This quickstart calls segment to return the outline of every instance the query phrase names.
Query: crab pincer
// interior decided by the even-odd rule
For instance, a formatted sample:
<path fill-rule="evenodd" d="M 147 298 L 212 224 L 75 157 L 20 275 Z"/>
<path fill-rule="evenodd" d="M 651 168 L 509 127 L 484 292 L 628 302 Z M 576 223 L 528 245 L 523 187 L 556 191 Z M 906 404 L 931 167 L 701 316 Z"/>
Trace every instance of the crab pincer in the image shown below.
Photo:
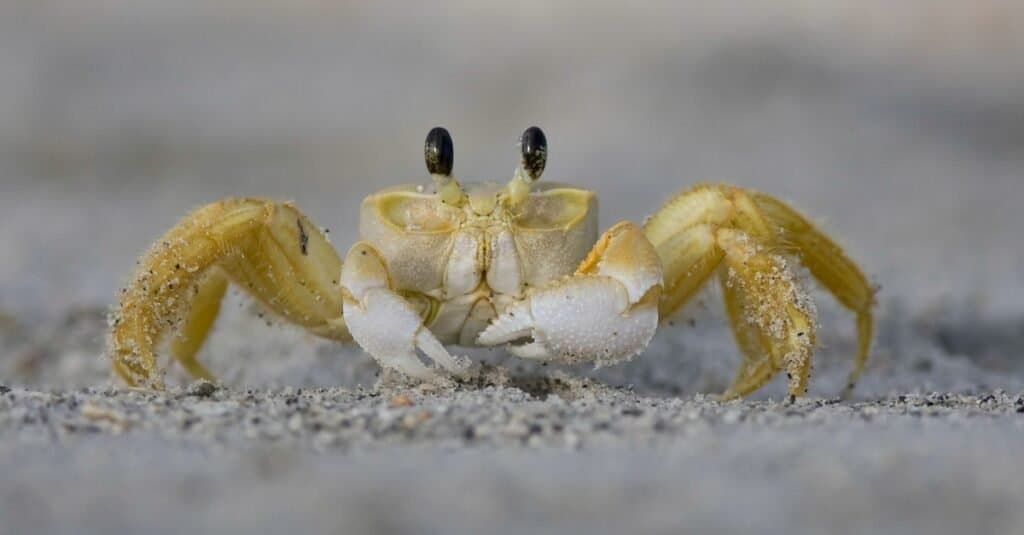
<path fill-rule="evenodd" d="M 593 361 L 600 366 L 627 360 L 639 353 L 646 347 L 658 327 L 658 305 L 662 281 L 661 265 L 656 252 L 637 227 L 630 222 L 624 221 L 608 229 L 573 275 L 561 278 L 531 292 L 510 307 L 479 335 L 478 342 L 482 345 L 513 343 L 507 350 L 522 358 L 571 362 Z"/>

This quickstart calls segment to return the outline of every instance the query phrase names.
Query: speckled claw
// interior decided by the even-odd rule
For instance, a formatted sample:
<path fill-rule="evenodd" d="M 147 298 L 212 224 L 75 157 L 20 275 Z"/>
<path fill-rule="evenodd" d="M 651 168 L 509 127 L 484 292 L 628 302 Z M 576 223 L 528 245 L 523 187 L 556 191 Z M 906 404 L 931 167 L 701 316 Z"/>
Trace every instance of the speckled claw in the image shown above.
<path fill-rule="evenodd" d="M 633 224 L 624 221 L 607 231 L 574 274 L 535 291 L 509 308 L 481 333 L 477 341 L 484 346 L 523 341 L 527 343 L 508 346 L 509 351 L 522 358 L 571 362 L 595 361 L 599 366 L 627 360 L 643 350 L 655 332 L 658 322 L 657 306 L 661 285 L 661 268 L 654 249 Z"/>
<path fill-rule="evenodd" d="M 450 374 L 459 377 L 467 376 L 471 363 L 468 358 L 452 356 L 429 330 L 425 327 L 419 314 L 409 303 L 393 290 L 384 259 L 373 246 L 365 242 L 358 242 L 348 253 L 342 268 L 341 281 L 343 289 L 343 310 L 352 336 L 361 347 L 375 358 L 381 366 L 393 369 L 420 380 L 437 380 L 443 377 L 435 369 L 424 364 L 417 355 L 417 349 Z"/>

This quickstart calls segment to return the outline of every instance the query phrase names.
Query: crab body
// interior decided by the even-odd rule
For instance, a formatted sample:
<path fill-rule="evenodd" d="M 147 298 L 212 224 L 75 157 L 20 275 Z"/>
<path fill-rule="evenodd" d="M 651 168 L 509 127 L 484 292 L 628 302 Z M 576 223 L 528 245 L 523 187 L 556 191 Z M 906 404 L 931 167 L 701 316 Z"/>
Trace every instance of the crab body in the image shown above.
<path fill-rule="evenodd" d="M 428 134 L 424 155 L 434 184 L 397 186 L 367 196 L 360 206 L 359 239 L 342 259 L 322 232 L 291 204 L 252 198 L 226 199 L 196 210 L 166 234 L 144 255 L 113 316 L 108 345 L 115 369 L 128 383 L 163 386 L 155 354 L 165 334 L 173 331 L 169 351 L 194 377 L 211 377 L 195 357 L 217 315 L 220 301 L 229 282 L 236 284 L 285 319 L 325 338 L 355 341 L 383 366 L 426 381 L 471 375 L 471 361 L 450 353 L 445 345 L 501 345 L 524 359 L 613 364 L 642 353 L 662 320 L 674 314 L 710 277 L 721 279 L 727 312 L 744 360 L 724 397 L 737 397 L 757 389 L 781 369 L 787 372 L 791 397 L 805 392 L 816 331 L 815 308 L 788 266 L 795 259 L 857 316 L 859 347 L 850 386 L 863 370 L 871 340 L 873 290 L 857 266 L 829 239 L 792 208 L 766 194 L 729 185 L 699 185 L 674 196 L 641 227 L 622 220 L 598 236 L 596 194 L 565 184 L 537 182 L 546 162 L 547 146 L 543 133 L 534 126 L 522 134 L 522 160 L 509 183 L 458 183 L 452 176 L 452 142 L 447 132 L 438 127 Z"/>
<path fill-rule="evenodd" d="M 493 200 L 502 194 L 501 186 L 493 183 L 468 183 L 464 186 L 469 201 L 459 207 L 441 203 L 422 185 L 391 188 L 369 196 L 361 203 L 359 235 L 382 255 L 396 290 L 424 311 L 425 325 L 446 344 L 475 345 L 478 333 L 530 288 L 542 287 L 552 280 L 572 274 L 597 239 L 597 200 L 593 192 L 550 183 L 544 184 L 526 198 L 519 210 L 513 212 Z"/>

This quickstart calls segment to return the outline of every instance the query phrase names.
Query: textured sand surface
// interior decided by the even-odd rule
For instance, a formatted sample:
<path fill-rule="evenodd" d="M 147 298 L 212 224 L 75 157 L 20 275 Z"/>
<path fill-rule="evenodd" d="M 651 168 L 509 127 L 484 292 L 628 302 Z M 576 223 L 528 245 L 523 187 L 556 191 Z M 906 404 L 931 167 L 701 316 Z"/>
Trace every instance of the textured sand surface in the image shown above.
<path fill-rule="evenodd" d="M 611 3 L 548 3 L 336 6 L 318 2 L 9 2 L 0 7 L 0 448 L 0 533 L 275 532 L 637 532 L 1024 533 L 1024 401 L 1024 116 L 1024 10 L 1015 2 L 779 2 L 770 7 L 686 4 L 659 8 Z M 516 136 L 530 123 L 544 127 L 552 147 L 546 179 L 576 182 L 600 193 L 603 226 L 649 213 L 670 193 L 701 180 L 725 180 L 775 193 L 804 210 L 840 240 L 880 287 L 876 344 L 870 365 L 852 401 L 836 400 L 854 347 L 852 319 L 819 291 L 820 345 L 808 398 L 782 405 L 783 383 L 776 380 L 750 400 L 721 404 L 703 395 L 723 389 L 738 359 L 713 287 L 705 291 L 634 362 L 602 370 L 527 366 L 499 352 L 471 352 L 489 367 L 474 384 L 432 390 L 383 377 L 367 356 L 288 328 L 234 292 L 203 355 L 224 386 L 191 385 L 172 369 L 173 388 L 164 395 L 126 390 L 110 382 L 102 351 L 106 309 L 142 249 L 191 207 L 227 195 L 265 195 L 295 200 L 344 249 L 356 238 L 355 211 L 363 195 L 392 184 L 425 180 L 420 151 L 425 132 L 440 123 L 455 137 L 457 177 L 504 180 L 516 164 Z"/>
<path fill-rule="evenodd" d="M 758 402 L 719 404 L 696 398 L 651 399 L 588 382 L 570 381 L 533 384 L 534 397 L 515 387 L 498 386 L 443 392 L 391 387 L 367 391 L 296 389 L 224 392 L 202 387 L 162 394 L 85 390 L 48 394 L 16 389 L 0 397 L 5 475 L 0 495 L 5 505 L 5 529 L 18 534 L 33 528 L 64 532 L 279 532 L 287 530 L 402 532 L 541 532 L 588 530 L 602 532 L 676 532 L 681 525 L 698 532 L 724 532 L 792 530 L 837 533 L 1012 533 L 1024 522 L 1018 448 L 1024 427 L 1024 397 L 998 393 L 982 395 L 912 395 L 851 404 L 819 400 L 787 405 Z"/>

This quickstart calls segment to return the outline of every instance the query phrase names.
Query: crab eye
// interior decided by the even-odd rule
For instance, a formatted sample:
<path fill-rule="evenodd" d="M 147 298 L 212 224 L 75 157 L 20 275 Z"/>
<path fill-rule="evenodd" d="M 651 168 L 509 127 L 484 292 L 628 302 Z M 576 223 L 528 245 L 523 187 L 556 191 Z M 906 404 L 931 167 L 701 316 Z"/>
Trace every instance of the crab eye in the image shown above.
<path fill-rule="evenodd" d="M 539 127 L 531 126 L 522 133 L 520 144 L 521 146 L 521 164 L 523 169 L 533 181 L 539 179 L 545 168 L 548 148 L 546 138 L 543 132 Z"/>
<path fill-rule="evenodd" d="M 424 153 L 426 165 L 429 173 L 435 175 L 450 176 L 452 172 L 454 157 L 453 141 L 448 131 L 442 127 L 434 127 L 428 134 L 425 141 Z"/>

